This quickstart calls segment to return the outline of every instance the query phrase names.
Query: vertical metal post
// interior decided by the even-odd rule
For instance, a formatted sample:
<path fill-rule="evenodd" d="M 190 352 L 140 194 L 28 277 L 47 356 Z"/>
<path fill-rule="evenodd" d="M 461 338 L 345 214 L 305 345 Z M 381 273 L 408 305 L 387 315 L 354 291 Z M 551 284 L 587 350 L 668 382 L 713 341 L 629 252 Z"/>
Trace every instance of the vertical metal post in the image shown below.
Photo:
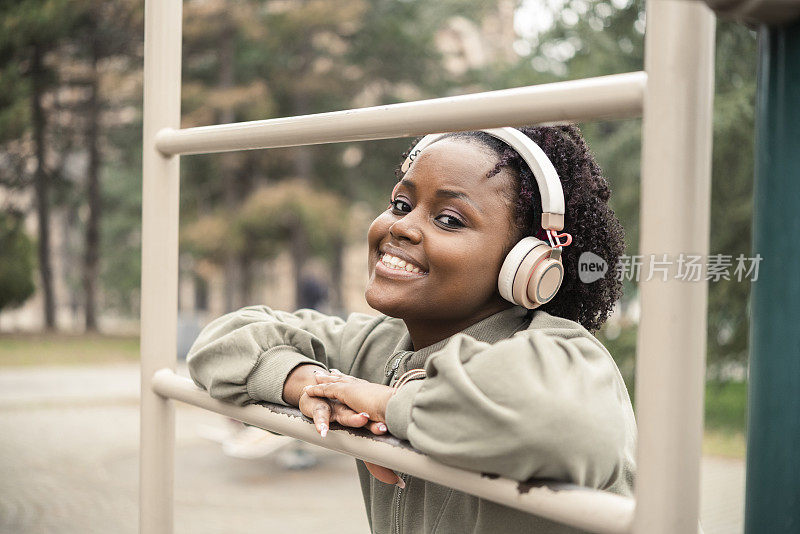
<path fill-rule="evenodd" d="M 754 255 L 762 256 L 757 280 L 752 284 L 749 377 L 749 401 L 745 533 L 785 534 L 800 532 L 800 329 L 800 279 L 797 275 L 800 264 L 800 21 L 789 26 L 761 28 L 759 38 L 759 67 L 756 109 L 756 154 L 753 226 Z"/>
<path fill-rule="evenodd" d="M 156 394 L 152 388 L 152 377 L 159 368 L 175 368 L 176 352 L 179 200 L 179 157 L 162 155 L 155 147 L 155 134 L 164 127 L 178 128 L 180 119 L 180 101 L 182 0 L 146 0 L 145 7 L 144 110 L 143 143 L 143 206 L 141 316 L 141 421 L 140 448 L 140 532 L 148 534 L 167 534 L 173 531 L 174 413 L 172 401 Z"/>
<path fill-rule="evenodd" d="M 676 280 L 675 269 L 680 253 L 707 256 L 709 247 L 710 185 L 715 18 L 704 4 L 679 0 L 651 0 L 647 2 L 645 66 L 648 76 L 643 117 L 643 147 L 640 216 L 640 253 L 644 255 L 640 280 L 641 314 L 637 344 L 636 395 L 639 434 L 634 533 L 667 534 L 696 532 L 699 513 L 699 470 L 701 454 L 706 335 L 707 282 Z M 651 253 L 660 262 L 666 253 L 673 265 L 665 282 L 657 271 L 649 281 Z"/>

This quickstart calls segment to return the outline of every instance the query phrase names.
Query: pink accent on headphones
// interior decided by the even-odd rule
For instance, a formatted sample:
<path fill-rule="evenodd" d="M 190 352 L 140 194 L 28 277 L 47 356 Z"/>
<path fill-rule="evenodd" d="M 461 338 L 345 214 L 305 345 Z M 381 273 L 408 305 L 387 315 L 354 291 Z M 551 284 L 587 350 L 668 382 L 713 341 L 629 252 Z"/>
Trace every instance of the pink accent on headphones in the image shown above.
<path fill-rule="evenodd" d="M 572 236 L 568 233 L 563 233 L 559 234 L 554 234 L 554 237 L 561 248 L 569 245 L 572 243 Z M 565 237 L 566 235 L 567 241 L 564 243 L 560 243 L 560 238 Z"/>

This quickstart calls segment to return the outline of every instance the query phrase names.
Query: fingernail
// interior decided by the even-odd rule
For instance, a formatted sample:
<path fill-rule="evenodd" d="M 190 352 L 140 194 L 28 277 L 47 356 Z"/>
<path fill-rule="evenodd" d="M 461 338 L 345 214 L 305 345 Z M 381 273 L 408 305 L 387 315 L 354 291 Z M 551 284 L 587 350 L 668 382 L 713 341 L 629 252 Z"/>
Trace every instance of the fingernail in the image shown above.
<path fill-rule="evenodd" d="M 385 432 L 388 430 L 386 425 L 383 423 L 379 423 L 378 426 L 379 431 L 384 432 Z"/>
<path fill-rule="evenodd" d="M 326 436 L 328 432 L 328 425 L 327 425 L 323 423 L 323 424 L 320 425 L 320 434 L 321 438 L 327 437 Z"/>
<path fill-rule="evenodd" d="M 330 373 L 340 373 L 342 372 L 337 369 L 332 368 L 331 370 L 330 368 Z"/>
<path fill-rule="evenodd" d="M 357 415 L 360 415 L 369 419 L 369 414 L 365 412 L 362 412 Z"/>
<path fill-rule="evenodd" d="M 403 489 L 407 486 L 406 485 L 403 479 L 401 478 L 400 477 L 396 483 L 396 484 L 399 488 Z"/>

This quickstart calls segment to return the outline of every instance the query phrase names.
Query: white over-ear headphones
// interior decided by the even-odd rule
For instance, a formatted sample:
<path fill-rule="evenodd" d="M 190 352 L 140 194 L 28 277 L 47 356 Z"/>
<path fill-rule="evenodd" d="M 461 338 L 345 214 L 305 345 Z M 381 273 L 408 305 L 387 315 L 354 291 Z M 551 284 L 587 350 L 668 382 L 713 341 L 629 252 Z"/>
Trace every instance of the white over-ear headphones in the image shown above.
<path fill-rule="evenodd" d="M 535 177 L 542 201 L 542 214 L 541 225 L 549 239 L 549 244 L 533 236 L 525 237 L 516 244 L 505 258 L 499 274 L 498 287 L 501 296 L 511 302 L 533 310 L 553 299 L 561 285 L 564 275 L 561 254 L 563 247 L 571 244 L 572 238 L 568 233 L 557 234 L 564 226 L 565 204 L 561 182 L 553 165 L 539 146 L 527 136 L 517 129 L 505 127 L 493 129 L 480 130 L 504 142 L 516 151 L 528 165 Z M 427 135 L 413 148 L 400 168 L 404 174 L 413 162 L 425 148 L 449 134 L 442 133 Z M 560 240 L 563 236 L 567 239 L 563 244 Z"/>

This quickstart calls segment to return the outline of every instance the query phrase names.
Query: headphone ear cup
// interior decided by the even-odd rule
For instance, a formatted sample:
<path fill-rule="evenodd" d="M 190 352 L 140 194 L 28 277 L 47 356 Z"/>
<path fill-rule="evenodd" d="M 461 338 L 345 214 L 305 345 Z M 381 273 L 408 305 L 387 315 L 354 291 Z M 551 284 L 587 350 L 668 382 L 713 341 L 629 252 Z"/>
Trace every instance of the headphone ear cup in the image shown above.
<path fill-rule="evenodd" d="M 551 300 L 557 292 L 563 279 L 563 267 L 559 259 L 551 259 L 551 249 L 550 245 L 534 237 L 529 236 L 521 240 L 512 249 L 507 256 L 501 268 L 498 284 L 498 288 L 502 297 L 511 302 L 525 307 L 529 309 L 533 309 Z"/>
<path fill-rule="evenodd" d="M 559 289 L 564 277 L 564 273 L 563 266 L 560 260 L 550 258 L 548 249 L 548 257 L 539 262 L 535 267 L 534 271 L 529 279 L 526 290 L 526 295 L 530 302 L 534 303 L 536 307 L 543 305 L 553 299 Z"/>

